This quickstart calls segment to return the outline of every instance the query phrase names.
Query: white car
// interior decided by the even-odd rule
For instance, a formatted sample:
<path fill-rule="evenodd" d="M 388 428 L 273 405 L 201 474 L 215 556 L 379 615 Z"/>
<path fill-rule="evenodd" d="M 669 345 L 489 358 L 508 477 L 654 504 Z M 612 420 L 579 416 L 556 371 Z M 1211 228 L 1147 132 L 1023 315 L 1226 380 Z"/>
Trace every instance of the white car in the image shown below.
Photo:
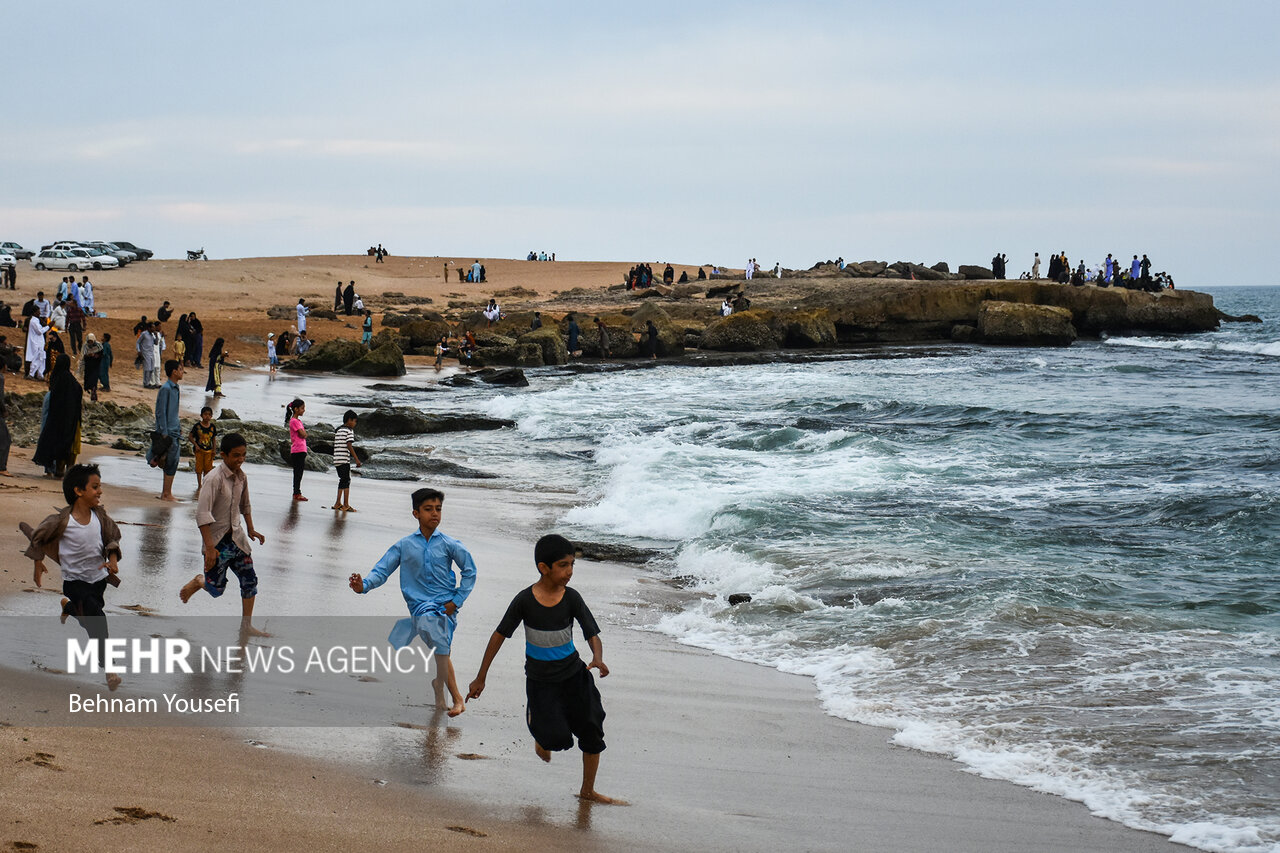
<path fill-rule="evenodd" d="M 55 269 L 64 269 L 74 272 L 84 269 L 91 269 L 93 265 L 82 258 L 72 255 L 69 251 L 50 249 L 41 251 L 31 258 L 31 264 L 36 270 Z"/>
<path fill-rule="evenodd" d="M 16 267 L 17 258 L 6 250 L 0 250 L 0 267 Z"/>
<path fill-rule="evenodd" d="M 100 249 L 93 247 L 86 247 L 67 250 L 70 254 L 83 259 L 94 270 L 119 268 L 121 262 L 115 257 Z"/>

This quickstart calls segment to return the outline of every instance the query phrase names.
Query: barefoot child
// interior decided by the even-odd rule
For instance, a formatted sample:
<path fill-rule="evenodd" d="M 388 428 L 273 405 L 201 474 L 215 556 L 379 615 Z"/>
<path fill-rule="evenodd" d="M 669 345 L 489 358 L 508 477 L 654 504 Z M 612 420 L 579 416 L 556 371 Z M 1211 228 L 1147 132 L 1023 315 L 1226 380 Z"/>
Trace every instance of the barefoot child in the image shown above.
<path fill-rule="evenodd" d="M 389 640 L 399 648 L 409 644 L 415 631 L 434 652 L 438 674 L 432 683 L 438 707 L 448 709 L 449 717 L 457 716 L 465 710 L 464 698 L 458 687 L 450 655 L 452 639 L 457 623 L 457 612 L 475 586 L 477 570 L 473 558 L 461 543 L 437 531 L 442 515 L 443 494 L 436 489 L 422 488 L 412 494 L 413 514 L 419 529 L 395 543 L 378 562 L 366 579 L 356 572 L 349 576 L 349 585 L 355 593 L 367 593 L 381 585 L 400 567 L 400 586 L 412 618 L 399 621 Z M 447 685 L 452 704 L 444 702 L 444 689 Z M 460 577 L 456 578 L 452 565 L 457 565 Z"/>
<path fill-rule="evenodd" d="M 99 666 L 105 663 L 105 642 L 108 636 L 106 617 L 104 611 L 104 590 L 109 581 L 118 586 L 118 560 L 121 556 L 119 528 L 100 505 L 102 490 L 99 466 L 81 464 L 70 467 L 63 480 L 63 492 L 69 506 L 44 519 L 34 531 L 24 525 L 31 543 L 25 554 L 34 561 L 34 581 L 37 587 L 42 586 L 42 576 L 47 570 L 43 560 L 47 555 L 59 564 L 63 580 L 63 593 L 61 619 L 64 623 L 69 616 L 79 622 L 96 644 Z M 113 692 L 122 681 L 118 674 L 108 672 L 105 682 Z"/>
<path fill-rule="evenodd" d="M 607 804 L 626 804 L 598 793 L 594 788 L 600 754 L 605 748 L 602 726 L 605 714 L 590 668 L 598 669 L 602 679 L 610 673 L 603 661 L 598 626 L 579 593 L 567 585 L 573 574 L 575 547 L 564 537 L 553 534 L 542 537 L 536 544 L 534 555 L 540 579 L 516 595 L 487 645 L 476 679 L 469 686 L 468 699 L 478 699 L 484 690 L 488 669 L 506 638 L 510 638 L 522 620 L 525 626 L 526 660 L 527 725 L 535 740 L 535 752 L 545 762 L 551 761 L 551 752 L 571 749 L 575 735 L 584 760 L 580 799 Z M 583 664 L 572 640 L 572 623 L 576 619 L 593 654 L 590 664 Z"/>
<path fill-rule="evenodd" d="M 247 479 L 242 469 L 247 453 L 247 442 L 239 433 L 229 433 L 222 438 L 220 446 L 223 462 L 206 477 L 197 503 L 196 518 L 203 544 L 204 571 L 191 579 L 180 591 L 180 598 L 184 604 L 201 588 L 216 598 L 222 595 L 226 586 L 228 569 L 235 574 L 239 582 L 242 604 L 241 633 L 250 636 L 270 636 L 252 626 L 251 619 L 257 592 L 257 578 L 250 552 L 250 538 L 265 545 L 265 537 L 256 531 L 253 524 Z M 240 523 L 241 514 L 244 519 L 244 528 Z"/>
<path fill-rule="evenodd" d="M 333 510 L 357 511 L 349 503 L 349 495 L 351 468 L 351 462 L 354 458 L 357 468 L 363 465 L 354 447 L 354 429 L 358 415 L 350 409 L 344 413 L 342 426 L 336 430 L 333 443 L 334 451 L 333 457 L 336 470 L 339 478 L 337 496 L 333 506 Z"/>
<path fill-rule="evenodd" d="M 192 444 L 194 457 L 193 466 L 197 479 L 197 493 L 201 489 L 205 475 L 213 470 L 217 429 L 212 420 L 212 408 L 204 405 L 200 413 L 200 420 L 193 425 L 189 433 L 189 438 Z"/>

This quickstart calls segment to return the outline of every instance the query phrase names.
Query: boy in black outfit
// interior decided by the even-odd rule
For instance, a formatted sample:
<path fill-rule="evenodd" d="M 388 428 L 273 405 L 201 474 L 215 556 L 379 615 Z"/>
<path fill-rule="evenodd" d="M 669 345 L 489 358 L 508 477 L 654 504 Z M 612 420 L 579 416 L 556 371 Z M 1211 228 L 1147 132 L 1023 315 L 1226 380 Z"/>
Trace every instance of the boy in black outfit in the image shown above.
<path fill-rule="evenodd" d="M 526 656 L 527 725 L 535 740 L 535 752 L 545 763 L 551 761 L 551 752 L 571 749 L 576 735 L 583 758 L 583 775 L 580 799 L 607 804 L 626 804 L 596 792 L 594 786 L 600 754 L 605 748 L 602 725 L 605 715 L 599 693 L 589 669 L 598 669 L 602 679 L 610 673 L 602 658 L 602 648 L 597 624 L 579 593 L 566 585 L 572 577 L 576 548 L 562 536 L 552 534 L 542 537 L 535 545 L 535 559 L 540 576 L 538 581 L 515 596 L 487 646 L 477 675 L 469 687 L 468 699 L 478 699 L 484 690 L 487 671 L 504 641 L 513 635 L 522 620 L 525 626 Z M 590 664 L 582 663 L 572 639 L 572 623 L 576 619 L 593 654 Z"/>

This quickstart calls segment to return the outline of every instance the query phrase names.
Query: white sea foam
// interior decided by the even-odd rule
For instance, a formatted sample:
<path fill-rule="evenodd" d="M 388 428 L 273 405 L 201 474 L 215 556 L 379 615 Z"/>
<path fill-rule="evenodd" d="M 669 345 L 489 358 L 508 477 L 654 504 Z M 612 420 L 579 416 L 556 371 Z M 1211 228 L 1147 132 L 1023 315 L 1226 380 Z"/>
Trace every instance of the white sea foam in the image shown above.
<path fill-rule="evenodd" d="M 1209 341 L 1197 339 L 1138 337 L 1112 337 L 1105 341 L 1106 345 L 1161 349 L 1194 352 L 1223 352 L 1280 357 L 1280 342 L 1255 342 Z"/>

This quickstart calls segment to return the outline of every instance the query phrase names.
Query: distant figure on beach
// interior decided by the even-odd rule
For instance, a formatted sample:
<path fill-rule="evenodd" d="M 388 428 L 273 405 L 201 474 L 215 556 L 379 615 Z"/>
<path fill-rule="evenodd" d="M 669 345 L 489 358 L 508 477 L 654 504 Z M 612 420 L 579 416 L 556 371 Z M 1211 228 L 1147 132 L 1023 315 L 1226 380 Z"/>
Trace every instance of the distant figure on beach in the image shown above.
<path fill-rule="evenodd" d="M 155 406 L 155 432 L 168 438 L 170 443 L 162 456 L 153 456 L 149 449 L 147 461 L 151 467 L 160 467 L 163 472 L 163 485 L 160 500 L 177 502 L 178 498 L 172 493 L 172 485 L 179 465 L 182 437 L 179 417 L 180 403 L 180 382 L 184 372 L 181 363 L 175 359 L 169 359 L 164 366 L 167 380 L 158 390 Z"/>
<path fill-rule="evenodd" d="M 398 621 L 388 640 L 398 648 L 408 647 L 416 633 L 433 652 L 437 667 L 437 677 L 431 681 L 437 706 L 454 718 L 465 711 L 464 697 L 458 687 L 451 657 L 451 646 L 457 623 L 457 614 L 474 587 L 477 574 L 475 562 L 469 552 L 459 541 L 439 532 L 444 496 L 438 489 L 422 488 L 412 494 L 412 514 L 419 528 L 394 544 L 364 579 L 359 573 L 350 574 L 348 583 L 353 592 L 363 595 L 382 585 L 396 569 L 400 569 L 400 587 L 411 617 Z M 452 702 L 445 702 L 446 687 Z"/>
<path fill-rule="evenodd" d="M 580 329 L 575 314 L 571 312 L 567 317 L 568 327 L 567 325 L 568 343 L 567 348 L 570 356 L 577 357 L 581 355 L 581 351 L 578 345 L 580 334 Z"/>
<path fill-rule="evenodd" d="M 381 243 L 379 243 L 375 250 L 375 261 L 378 263 L 383 263 L 386 252 Z"/>
<path fill-rule="evenodd" d="M 674 283 L 674 268 L 668 263 L 665 267 L 663 273 L 663 284 L 670 285 Z"/>
<path fill-rule="evenodd" d="M 299 335 L 305 335 L 307 324 L 307 317 L 310 312 L 310 308 L 305 305 L 305 299 L 300 298 L 296 307 L 297 327 Z"/>
<path fill-rule="evenodd" d="M 336 313 L 342 309 L 343 299 L 343 285 L 341 281 L 338 281 L 336 286 L 335 295 L 335 299 L 333 309 Z"/>
<path fill-rule="evenodd" d="M 839 270 L 844 271 L 846 267 L 846 263 L 842 256 L 839 256 L 836 262 Z"/>
<path fill-rule="evenodd" d="M 28 367 L 28 376 L 33 379 L 43 379 L 46 372 L 46 357 L 45 340 L 48 330 L 48 326 L 42 324 L 40 317 L 36 315 L 30 317 L 28 321 L 25 357 Z"/>
<path fill-rule="evenodd" d="M 242 602 L 242 618 L 240 629 L 242 636 L 270 636 L 252 626 L 251 619 L 258 590 L 258 580 L 251 555 L 250 539 L 265 545 L 265 536 L 256 531 L 253 524 L 247 477 L 242 470 L 247 453 L 247 442 L 239 433 L 230 433 L 221 438 L 220 447 L 223 463 L 206 477 L 197 503 L 196 520 L 201 535 L 204 569 L 181 588 L 180 600 L 187 604 L 198 589 L 203 589 L 216 599 L 225 591 L 228 570 L 235 574 L 239 583 Z M 239 522 L 243 515 L 244 526 Z"/>
<path fill-rule="evenodd" d="M 697 280 L 701 281 L 707 279 L 705 268 L 699 267 L 698 271 Z"/>
<path fill-rule="evenodd" d="M 8 471 L 8 461 L 10 453 L 12 440 L 7 423 L 7 411 L 5 401 L 5 382 L 4 371 L 0 368 L 0 476 L 11 478 L 12 474 Z"/>
<path fill-rule="evenodd" d="M 266 344 L 268 362 L 270 372 L 275 373 L 279 366 L 279 359 L 277 351 L 277 346 L 274 333 L 268 333 Z"/>
<path fill-rule="evenodd" d="M 733 313 L 733 307 L 727 295 L 724 299 L 720 308 L 720 315 L 723 317 L 727 317 Z"/>
<path fill-rule="evenodd" d="M 501 312 L 495 298 L 491 298 L 487 306 L 482 312 L 487 322 L 487 326 L 491 326 L 499 320 L 501 316 Z"/>
<path fill-rule="evenodd" d="M 1110 285 L 1113 281 L 1113 279 L 1115 264 L 1112 254 L 1108 253 L 1104 262 L 1103 275 L 1103 279 L 1106 285 Z"/>
<path fill-rule="evenodd" d="M 221 389 L 222 370 L 229 351 L 224 349 L 225 342 L 223 338 L 219 337 L 215 341 L 210 350 L 208 358 L 209 363 L 208 370 L 208 376 L 205 391 L 213 394 L 214 398 L 224 396 Z"/>
<path fill-rule="evenodd" d="M 61 477 L 70 466 L 74 465 L 80 450 L 80 430 L 83 407 L 83 390 L 71 371 L 70 358 L 64 354 L 54 354 L 49 372 L 49 390 L 45 395 L 42 410 L 41 426 L 32 458 L 32 462 L 43 467 L 47 478 Z"/>
<path fill-rule="evenodd" d="M 166 322 L 172 317 L 173 311 L 168 300 L 164 300 L 162 304 L 157 310 L 156 317 L 159 322 Z"/>
<path fill-rule="evenodd" d="M 689 276 L 687 270 L 682 270 L 681 274 L 677 282 L 679 284 L 684 284 L 689 282 Z"/>
<path fill-rule="evenodd" d="M 198 369 L 202 369 L 203 345 L 203 325 L 193 310 L 188 316 L 188 327 L 192 338 L 188 343 L 188 352 L 193 365 Z"/>
<path fill-rule="evenodd" d="M 442 335 L 435 345 L 435 356 L 434 369 L 438 372 L 442 369 L 443 357 L 447 350 L 447 335 Z"/>
<path fill-rule="evenodd" d="M 98 398 L 98 389 L 101 375 L 103 354 L 103 345 L 97 341 L 94 333 L 89 332 L 80 354 L 79 366 L 82 374 L 82 382 L 84 390 L 89 393 L 91 401 L 97 402 Z"/>
<path fill-rule="evenodd" d="M 753 277 L 755 269 L 755 259 L 751 258 L 746 264 L 744 272 L 744 276 L 746 280 L 751 280 Z"/>
<path fill-rule="evenodd" d="M 353 458 L 357 467 L 362 467 L 362 461 L 354 447 L 354 430 L 357 420 L 357 413 L 348 409 L 343 415 L 343 423 L 335 432 L 333 446 L 334 450 L 333 457 L 338 479 L 337 494 L 332 509 L 343 511 L 355 512 L 356 510 L 349 502 L 349 492 L 351 480 L 351 463 Z"/>
<path fill-rule="evenodd" d="M 476 282 L 483 282 L 483 276 L 482 272 L 483 268 L 478 259 L 471 265 L 471 281 Z"/>
<path fill-rule="evenodd" d="M 158 387 L 158 383 L 154 382 L 156 370 L 155 340 L 150 324 L 146 324 L 139 335 L 136 342 L 136 350 L 141 360 L 143 388 L 148 389 Z"/>
<path fill-rule="evenodd" d="M 102 358 L 100 364 L 100 374 L 99 378 L 101 389 L 105 392 L 110 392 L 110 371 L 114 358 L 111 343 L 112 337 L 110 333 L 104 333 L 102 343 Z"/>
<path fill-rule="evenodd" d="M 539 539 L 533 553 L 540 579 L 515 595 L 488 643 L 478 673 L 469 686 L 468 699 L 479 699 L 486 686 L 487 672 L 505 640 L 511 638 L 522 621 L 525 627 L 526 653 L 526 720 L 539 759 L 550 763 L 552 752 L 572 749 L 576 736 L 583 763 L 582 782 L 578 796 L 581 800 L 606 804 L 626 804 L 597 792 L 594 787 L 601 754 L 606 747 L 603 730 L 605 715 L 600 694 L 590 670 L 597 669 L 602 679 L 610 673 L 604 662 L 599 627 L 581 595 L 567 584 L 572 579 L 576 548 L 563 537 L 552 533 Z M 576 620 L 593 655 L 590 663 L 585 665 L 573 644 L 572 627 Z"/>
<path fill-rule="evenodd" d="M 350 316 L 353 314 L 355 297 L 354 280 L 349 282 L 343 293 L 342 304 L 343 310 L 346 316 Z"/>
<path fill-rule="evenodd" d="M 775 262 L 774 272 L 776 278 L 782 278 L 782 269 L 779 262 Z"/>
<path fill-rule="evenodd" d="M 193 451 L 193 469 L 196 475 L 198 493 L 202 486 L 205 475 L 213 471 L 217 434 L 217 427 L 212 418 L 213 409 L 207 405 L 201 408 L 200 418 L 192 427 L 188 435 Z"/>
<path fill-rule="evenodd" d="M 1140 278 L 1144 285 L 1149 285 L 1151 282 L 1151 276 L 1150 272 L 1151 266 L 1151 262 L 1146 254 L 1144 252 L 1140 264 Z"/>
<path fill-rule="evenodd" d="M 100 471 L 97 465 L 73 465 L 63 478 L 62 487 L 67 506 L 44 519 L 34 530 L 24 522 L 21 528 L 31 542 L 24 555 L 33 560 L 33 581 L 37 587 L 42 587 L 42 576 L 48 571 L 43 561 L 49 556 L 59 564 L 63 585 L 60 619 L 64 624 L 69 617 L 75 619 L 95 642 L 95 654 L 98 665 L 105 668 L 108 627 L 104 607 L 104 595 L 107 584 L 119 586 L 118 561 L 122 557 L 119 528 L 100 505 L 102 491 Z M 105 680 L 110 690 L 116 690 L 122 680 L 117 673 L 106 673 Z"/>
<path fill-rule="evenodd" d="M 302 495 L 300 487 L 308 451 L 307 436 L 301 417 L 305 412 L 305 403 L 299 398 L 295 398 L 286 406 L 285 423 L 289 431 L 291 465 L 293 472 L 293 501 L 304 502 L 309 500 Z"/>
<path fill-rule="evenodd" d="M 655 324 L 652 320 L 648 320 L 646 324 L 647 348 L 647 352 L 651 360 L 656 360 L 659 332 Z"/>
<path fill-rule="evenodd" d="M 599 340 L 600 354 L 601 358 L 609 358 L 611 354 L 607 327 L 602 319 L 598 317 L 595 320 L 599 336 Z"/>
<path fill-rule="evenodd" d="M 1040 259 L 1038 252 L 1035 255 L 1032 266 L 1032 279 L 1039 279 Z"/>
<path fill-rule="evenodd" d="M 371 347 L 373 322 L 371 311 L 366 310 L 362 326 L 362 344 L 367 347 Z"/>
<path fill-rule="evenodd" d="M 1130 270 L 1130 278 L 1135 282 L 1139 280 L 1141 276 L 1141 263 L 1137 255 L 1135 254 L 1132 259 Z"/>
<path fill-rule="evenodd" d="M 531 322 L 531 331 L 534 330 L 540 329 L 543 325 L 540 313 L 541 312 L 535 311 L 534 316 Z"/>

